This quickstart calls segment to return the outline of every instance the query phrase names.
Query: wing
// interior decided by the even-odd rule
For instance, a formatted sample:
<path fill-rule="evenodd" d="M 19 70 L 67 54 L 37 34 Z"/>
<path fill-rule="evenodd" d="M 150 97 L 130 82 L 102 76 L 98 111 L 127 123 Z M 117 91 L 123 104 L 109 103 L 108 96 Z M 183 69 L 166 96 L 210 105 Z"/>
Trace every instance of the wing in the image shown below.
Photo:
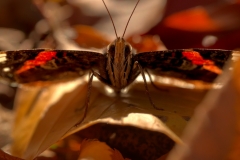
<path fill-rule="evenodd" d="M 160 51 L 146 52 L 140 53 L 134 56 L 134 61 L 138 61 L 139 64 L 144 68 L 150 70 L 152 74 L 158 75 L 162 75 L 179 78 L 183 79 L 196 80 L 200 80 L 208 82 L 212 82 L 222 71 L 223 66 L 232 55 L 233 51 L 225 50 L 198 49 L 183 49 L 179 50 L 172 50 Z"/>
<path fill-rule="evenodd" d="M 96 68 L 97 69 L 101 68 L 106 61 L 105 57 L 102 53 L 83 51 L 61 50 L 41 49 L 31 50 L 7 51 L 0 51 L 0 79 L 9 82 L 26 83 L 30 82 L 39 81 L 46 81 L 64 79 L 79 77 L 85 74 L 87 70 Z"/>

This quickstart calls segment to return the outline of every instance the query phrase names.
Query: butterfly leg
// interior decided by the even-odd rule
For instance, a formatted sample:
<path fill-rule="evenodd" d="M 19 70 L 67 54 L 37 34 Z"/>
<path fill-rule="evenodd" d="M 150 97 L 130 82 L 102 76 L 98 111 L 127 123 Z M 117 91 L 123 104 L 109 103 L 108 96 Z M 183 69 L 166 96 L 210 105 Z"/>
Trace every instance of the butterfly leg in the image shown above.
<path fill-rule="evenodd" d="M 93 70 L 91 70 L 93 75 L 96 77 L 102 82 L 106 84 L 109 84 L 109 81 L 98 73 Z"/>
<path fill-rule="evenodd" d="M 144 81 L 145 89 L 147 95 L 152 106 L 157 110 L 164 110 L 164 109 L 156 107 L 156 106 L 152 100 L 152 98 L 151 98 L 147 84 L 146 78 L 144 73 L 144 69 L 138 64 L 138 66 L 142 75 Z"/>
<path fill-rule="evenodd" d="M 150 74 L 147 69 L 144 69 L 144 70 L 147 74 L 150 80 L 152 86 L 157 89 L 162 91 L 166 91 L 166 92 L 169 90 L 161 88 L 160 88 L 154 83 Z"/>
<path fill-rule="evenodd" d="M 89 78 L 87 92 L 87 94 L 84 106 L 85 107 L 82 119 L 78 122 L 75 124 L 75 128 L 76 127 L 83 122 L 83 121 L 86 117 L 88 110 L 90 99 L 92 86 L 93 76 L 95 74 L 91 73 L 90 72 Z"/>

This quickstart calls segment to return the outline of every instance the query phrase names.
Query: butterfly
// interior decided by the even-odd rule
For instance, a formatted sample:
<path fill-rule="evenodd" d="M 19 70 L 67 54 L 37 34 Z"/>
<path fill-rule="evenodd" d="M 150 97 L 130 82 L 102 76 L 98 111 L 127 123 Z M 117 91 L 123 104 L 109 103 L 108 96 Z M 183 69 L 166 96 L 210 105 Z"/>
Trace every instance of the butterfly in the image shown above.
<path fill-rule="evenodd" d="M 136 78 L 141 74 L 143 78 L 150 102 L 155 109 L 162 109 L 155 106 L 148 92 L 145 71 L 151 75 L 162 75 L 189 80 L 201 80 L 207 82 L 213 82 L 218 75 L 221 74 L 223 66 L 224 66 L 228 59 L 233 58 L 233 51 L 228 50 L 196 49 L 181 49 L 175 50 L 153 51 L 137 53 L 128 42 L 123 39 L 126 27 L 122 37 L 118 37 L 116 32 L 116 40 L 109 44 L 103 53 L 91 51 L 65 50 L 43 49 L 28 50 L 8 51 L 0 51 L 0 79 L 11 84 L 29 83 L 39 81 L 53 81 L 62 79 L 77 78 L 90 73 L 88 95 L 90 95 L 92 82 L 93 76 L 97 77 L 100 81 L 109 86 L 117 93 L 119 93 L 125 88 L 135 81 Z M 90 96 L 88 96 L 86 100 L 86 107 L 88 104 Z M 133 13 L 140 0 L 138 1 L 132 13 Z M 88 107 L 85 108 L 85 115 L 86 115 Z M 104 5 L 106 6 L 105 2 L 103 1 Z"/>
<path fill-rule="evenodd" d="M 124 58 L 122 64 L 124 66 L 122 70 L 118 70 L 120 65 L 118 64 L 119 60 L 115 53 L 115 42 L 114 42 L 108 46 L 108 51 L 104 53 L 86 51 L 68 50 L 38 49 L 32 50 L 0 51 L 0 72 L 1 80 L 13 83 L 15 82 L 20 83 L 28 83 L 36 81 L 48 81 L 69 78 L 73 78 L 83 76 L 90 70 L 92 70 L 98 79 L 111 87 L 116 91 L 119 91 L 133 82 L 140 73 L 140 69 L 134 67 L 134 63 L 138 63 L 141 68 L 149 70 L 153 75 L 165 75 L 173 77 L 191 80 L 200 80 L 208 82 L 213 82 L 218 75 L 221 74 L 223 66 L 224 66 L 228 59 L 233 57 L 233 51 L 227 50 L 197 49 L 183 49 L 173 50 L 155 51 L 139 53 L 133 53 L 129 44 L 124 48 L 125 52 Z M 123 78 L 122 82 L 118 80 Z M 115 66 L 113 62 L 117 63 Z"/>

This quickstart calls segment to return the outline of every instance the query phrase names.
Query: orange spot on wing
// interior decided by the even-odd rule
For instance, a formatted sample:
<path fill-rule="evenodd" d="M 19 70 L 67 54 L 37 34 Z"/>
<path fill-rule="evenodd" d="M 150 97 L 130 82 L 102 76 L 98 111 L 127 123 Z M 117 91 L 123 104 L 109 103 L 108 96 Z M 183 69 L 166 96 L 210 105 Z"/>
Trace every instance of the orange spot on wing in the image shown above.
<path fill-rule="evenodd" d="M 198 65 L 203 65 L 203 68 L 210 71 L 215 73 L 220 74 L 222 73 L 222 70 L 217 67 L 214 63 L 213 61 L 209 60 L 202 59 L 204 58 L 198 53 L 200 52 L 192 51 L 185 51 L 181 53 L 183 54 L 183 56 L 192 61 L 193 64 Z"/>
<path fill-rule="evenodd" d="M 46 63 L 50 60 L 56 57 L 56 52 L 54 51 L 43 51 L 39 53 L 35 58 L 36 59 L 31 60 L 27 60 L 21 68 L 16 71 L 17 74 L 19 74 L 35 67 L 38 66 L 42 65 Z"/>

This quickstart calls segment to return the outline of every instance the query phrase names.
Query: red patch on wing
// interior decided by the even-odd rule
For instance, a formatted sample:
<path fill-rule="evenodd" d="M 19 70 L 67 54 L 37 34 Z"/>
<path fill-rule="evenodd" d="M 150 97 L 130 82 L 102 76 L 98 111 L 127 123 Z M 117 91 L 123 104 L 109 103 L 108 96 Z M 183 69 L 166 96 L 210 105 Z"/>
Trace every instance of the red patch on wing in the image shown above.
<path fill-rule="evenodd" d="M 183 56 L 192 61 L 193 64 L 198 65 L 203 65 L 203 68 L 210 71 L 215 73 L 219 74 L 223 73 L 221 72 L 223 71 L 216 66 L 215 65 L 213 61 L 209 60 L 202 59 L 204 58 L 198 53 L 200 52 L 192 51 L 184 51 L 182 52 Z"/>
<path fill-rule="evenodd" d="M 50 60 L 56 57 L 56 53 L 58 52 L 52 51 L 43 51 L 39 53 L 35 58 L 36 59 L 26 61 L 22 67 L 15 72 L 18 74 L 19 74 L 30 69 L 35 68 L 33 67 L 39 66 L 45 64 Z"/>

